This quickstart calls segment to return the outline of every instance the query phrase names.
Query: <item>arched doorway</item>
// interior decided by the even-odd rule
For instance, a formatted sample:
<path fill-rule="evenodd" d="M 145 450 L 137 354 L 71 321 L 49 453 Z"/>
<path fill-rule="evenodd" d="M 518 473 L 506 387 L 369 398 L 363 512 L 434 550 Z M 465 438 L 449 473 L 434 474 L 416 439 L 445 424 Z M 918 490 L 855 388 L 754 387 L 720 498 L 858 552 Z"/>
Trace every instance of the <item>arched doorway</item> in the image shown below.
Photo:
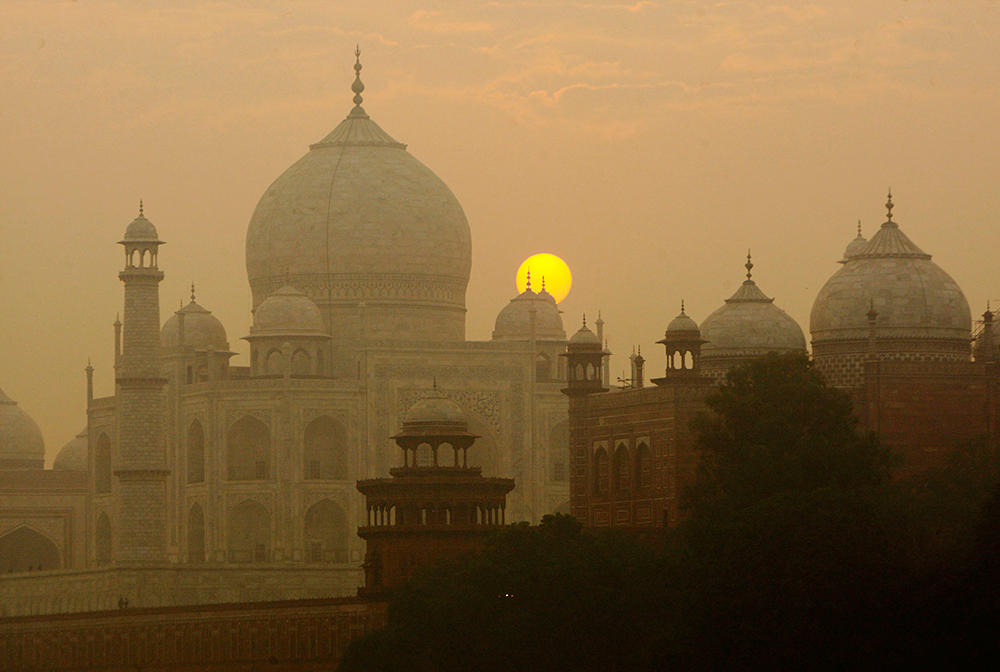
<path fill-rule="evenodd" d="M 229 480 L 265 480 L 269 478 L 270 464 L 270 435 L 268 427 L 261 421 L 251 416 L 245 416 L 231 426 L 227 434 L 227 467 Z"/>
<path fill-rule="evenodd" d="M 311 422 L 306 428 L 304 435 L 305 473 L 307 480 L 346 480 L 348 468 L 346 430 L 341 423 L 327 416 L 320 416 Z"/>
<path fill-rule="evenodd" d="M 230 512 L 228 522 L 228 540 L 229 562 L 238 563 L 263 563 L 269 560 L 271 541 L 270 515 L 264 506 L 252 500 L 247 500 L 238 505 Z"/>
<path fill-rule="evenodd" d="M 0 538 L 0 573 L 8 573 L 59 569 L 61 565 L 59 551 L 55 544 L 46 536 L 26 526 L 22 526 Z"/>
<path fill-rule="evenodd" d="M 324 499 L 310 507 L 305 514 L 304 522 L 305 556 L 308 562 L 343 563 L 348 562 L 348 540 L 349 532 L 345 513 L 341 507 L 328 499 Z"/>

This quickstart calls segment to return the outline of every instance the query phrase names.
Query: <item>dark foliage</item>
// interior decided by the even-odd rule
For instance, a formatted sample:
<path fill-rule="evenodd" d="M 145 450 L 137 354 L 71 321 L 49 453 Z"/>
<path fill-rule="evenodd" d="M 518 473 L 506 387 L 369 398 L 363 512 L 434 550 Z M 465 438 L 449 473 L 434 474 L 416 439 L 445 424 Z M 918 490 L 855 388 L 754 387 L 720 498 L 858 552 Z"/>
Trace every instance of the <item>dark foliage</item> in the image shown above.
<path fill-rule="evenodd" d="M 716 512 L 751 506 L 781 492 L 805 492 L 830 487 L 854 490 L 878 488 L 889 479 L 889 453 L 873 435 L 858 436 L 851 400 L 845 394 L 827 385 L 805 356 L 772 354 L 729 372 L 726 382 L 705 401 L 713 414 L 703 414 L 694 422 L 702 454 L 700 480 L 686 494 L 686 505 L 695 517 L 711 516 Z"/>
<path fill-rule="evenodd" d="M 618 535 L 590 535 L 573 517 L 548 515 L 536 529 L 525 524 L 512 526 L 497 535 L 482 554 L 444 563 L 421 573 L 390 602 L 389 627 L 352 645 L 342 664 L 341 670 L 482 670 L 647 669 L 651 662 L 650 644 L 659 636 L 663 588 L 657 554 L 652 546 Z M 637 623 L 634 614 L 644 614 L 643 622 Z"/>

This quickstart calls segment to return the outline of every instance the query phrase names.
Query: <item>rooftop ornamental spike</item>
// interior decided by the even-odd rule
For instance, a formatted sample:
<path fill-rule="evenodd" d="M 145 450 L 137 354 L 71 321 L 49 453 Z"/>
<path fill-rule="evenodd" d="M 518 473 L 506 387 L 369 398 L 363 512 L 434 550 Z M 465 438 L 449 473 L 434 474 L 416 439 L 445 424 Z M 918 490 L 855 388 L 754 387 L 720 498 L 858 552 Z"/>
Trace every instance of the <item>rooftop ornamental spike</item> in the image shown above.
<path fill-rule="evenodd" d="M 140 199 L 139 208 L 139 215 L 142 216 L 143 216 L 143 201 L 144 200 Z"/>
<path fill-rule="evenodd" d="M 195 301 L 195 286 L 193 282 L 192 281 L 191 288 L 191 302 L 194 303 Z"/>
<path fill-rule="evenodd" d="M 356 57 L 356 63 L 354 66 L 356 77 L 351 89 L 355 94 L 353 101 L 357 107 L 360 107 L 363 100 L 361 93 L 366 89 L 360 78 L 360 71 L 362 70 L 362 66 L 360 63 L 360 46 L 357 44 L 355 53 Z"/>
<path fill-rule="evenodd" d="M 530 267 L 527 272 L 526 288 L 526 292 L 531 290 L 531 278 Z"/>
<path fill-rule="evenodd" d="M 754 265 L 751 260 L 751 255 L 750 250 L 748 247 L 747 262 L 745 265 L 747 272 L 746 276 L 748 282 L 751 282 L 752 273 L 751 272 Z"/>
<path fill-rule="evenodd" d="M 892 218 L 892 210 L 894 206 L 891 199 L 892 199 L 891 188 L 888 191 L 888 195 L 886 204 L 887 212 L 887 221 L 891 222 Z"/>

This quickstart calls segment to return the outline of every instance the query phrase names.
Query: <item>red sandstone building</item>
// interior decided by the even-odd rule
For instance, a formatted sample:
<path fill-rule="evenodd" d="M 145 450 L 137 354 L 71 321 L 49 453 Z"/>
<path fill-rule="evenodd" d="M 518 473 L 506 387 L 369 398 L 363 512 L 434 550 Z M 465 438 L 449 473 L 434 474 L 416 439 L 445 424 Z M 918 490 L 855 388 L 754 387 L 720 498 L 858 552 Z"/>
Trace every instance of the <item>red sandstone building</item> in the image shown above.
<path fill-rule="evenodd" d="M 958 443 L 981 437 L 994 438 L 1000 402 L 1000 376 L 995 365 L 1000 353 L 993 331 L 993 315 L 988 309 L 974 335 L 970 308 L 958 284 L 906 236 L 892 218 L 893 203 L 889 197 L 886 221 L 869 241 L 859 233 L 846 249 L 838 269 L 816 297 L 810 321 L 813 361 L 828 383 L 850 394 L 862 429 L 874 431 L 902 458 L 899 474 L 911 473 L 939 464 Z M 607 352 L 600 339 L 585 326 L 572 337 L 567 349 L 567 394 L 570 399 L 571 512 L 591 527 L 672 525 L 679 515 L 678 496 L 683 485 L 695 479 L 698 461 L 690 420 L 705 409 L 703 400 L 730 367 L 771 352 L 807 352 L 801 328 L 755 285 L 748 254 L 747 279 L 733 296 L 699 326 L 683 312 L 670 323 L 662 340 L 667 356 L 666 374 L 645 388 L 642 356 L 632 356 L 632 379 L 621 389 L 609 389 L 605 375 Z"/>

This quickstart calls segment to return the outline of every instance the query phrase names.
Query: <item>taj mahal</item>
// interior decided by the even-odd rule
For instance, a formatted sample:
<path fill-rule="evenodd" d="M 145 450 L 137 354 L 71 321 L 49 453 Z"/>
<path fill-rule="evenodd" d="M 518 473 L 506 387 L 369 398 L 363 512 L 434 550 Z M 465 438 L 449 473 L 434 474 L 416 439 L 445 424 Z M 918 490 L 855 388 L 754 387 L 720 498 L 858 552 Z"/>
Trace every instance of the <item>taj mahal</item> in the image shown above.
<path fill-rule="evenodd" d="M 363 580 L 364 543 L 355 532 L 368 516 L 356 482 L 384 475 L 400 461 L 399 448 L 391 441 L 408 409 L 434 388 L 460 406 L 477 441 L 467 460 L 486 475 L 513 478 L 517 486 L 507 500 L 506 520 L 538 521 L 544 514 L 568 509 L 567 399 L 560 393 L 566 335 L 555 299 L 545 291 L 525 290 L 499 312 L 491 341 L 476 342 L 465 339 L 465 298 L 472 258 L 470 228 L 461 206 L 449 187 L 371 119 L 362 107 L 361 61 L 355 65 L 354 105 L 345 119 L 275 180 L 260 199 L 246 232 L 246 266 L 254 304 L 248 365 L 234 365 L 228 330 L 195 297 L 161 323 L 158 284 L 169 270 L 169 256 L 159 249 L 169 232 L 154 225 L 141 208 L 122 236 L 124 308 L 115 330 L 115 396 L 88 399 L 88 427 L 59 452 L 52 470 L 43 469 L 44 446 L 39 428 L 25 411 L 0 394 L 0 615 L 115 608 L 121 601 L 144 606 L 352 595 Z"/>
<path fill-rule="evenodd" d="M 169 225 L 154 226 L 141 207 L 119 242 L 125 254 L 117 271 L 125 292 L 121 321 L 114 326 L 115 394 L 101 399 L 93 396 L 93 370 L 88 370 L 87 427 L 59 452 L 52 470 L 43 469 L 43 437 L 28 413 L 0 391 L 0 616 L 113 609 L 124 604 L 152 607 L 353 595 L 364 579 L 365 543 L 355 532 L 370 519 L 357 481 L 380 478 L 400 464 L 400 449 L 391 439 L 413 406 L 433 394 L 459 406 L 475 439 L 468 463 L 515 484 L 506 501 L 505 521 L 539 521 L 545 514 L 570 511 L 572 471 L 566 345 L 592 349 L 595 363 L 584 375 L 602 389 L 609 387 L 609 355 L 600 320 L 568 339 L 555 298 L 538 281 L 499 309 L 491 341 L 465 340 L 466 292 L 473 258 L 470 228 L 462 207 L 448 186 L 375 122 L 362 106 L 361 60 L 357 60 L 351 109 L 345 119 L 274 180 L 257 204 L 246 233 L 246 268 L 254 305 L 250 333 L 233 335 L 210 311 L 204 294 L 162 318 L 158 287 L 170 265 Z M 810 354 L 831 385 L 860 390 L 870 372 L 916 362 L 933 375 L 970 376 L 1000 355 L 990 330 L 974 332 L 971 312 L 961 288 L 893 222 L 891 197 L 886 222 L 868 241 L 859 231 L 812 307 Z M 770 352 L 808 353 L 805 332 L 757 285 L 748 254 L 745 282 L 698 326 L 683 311 L 667 328 L 668 355 L 672 336 L 691 341 L 698 371 L 716 381 L 733 365 Z M 249 361 L 237 364 L 231 346 L 234 335 L 250 344 Z M 642 354 L 632 357 L 632 387 L 642 387 Z M 683 351 L 667 363 L 682 373 L 693 364 Z M 644 485 L 666 492 L 674 481 L 657 476 Z M 607 394 L 608 405 L 630 396 Z"/>

